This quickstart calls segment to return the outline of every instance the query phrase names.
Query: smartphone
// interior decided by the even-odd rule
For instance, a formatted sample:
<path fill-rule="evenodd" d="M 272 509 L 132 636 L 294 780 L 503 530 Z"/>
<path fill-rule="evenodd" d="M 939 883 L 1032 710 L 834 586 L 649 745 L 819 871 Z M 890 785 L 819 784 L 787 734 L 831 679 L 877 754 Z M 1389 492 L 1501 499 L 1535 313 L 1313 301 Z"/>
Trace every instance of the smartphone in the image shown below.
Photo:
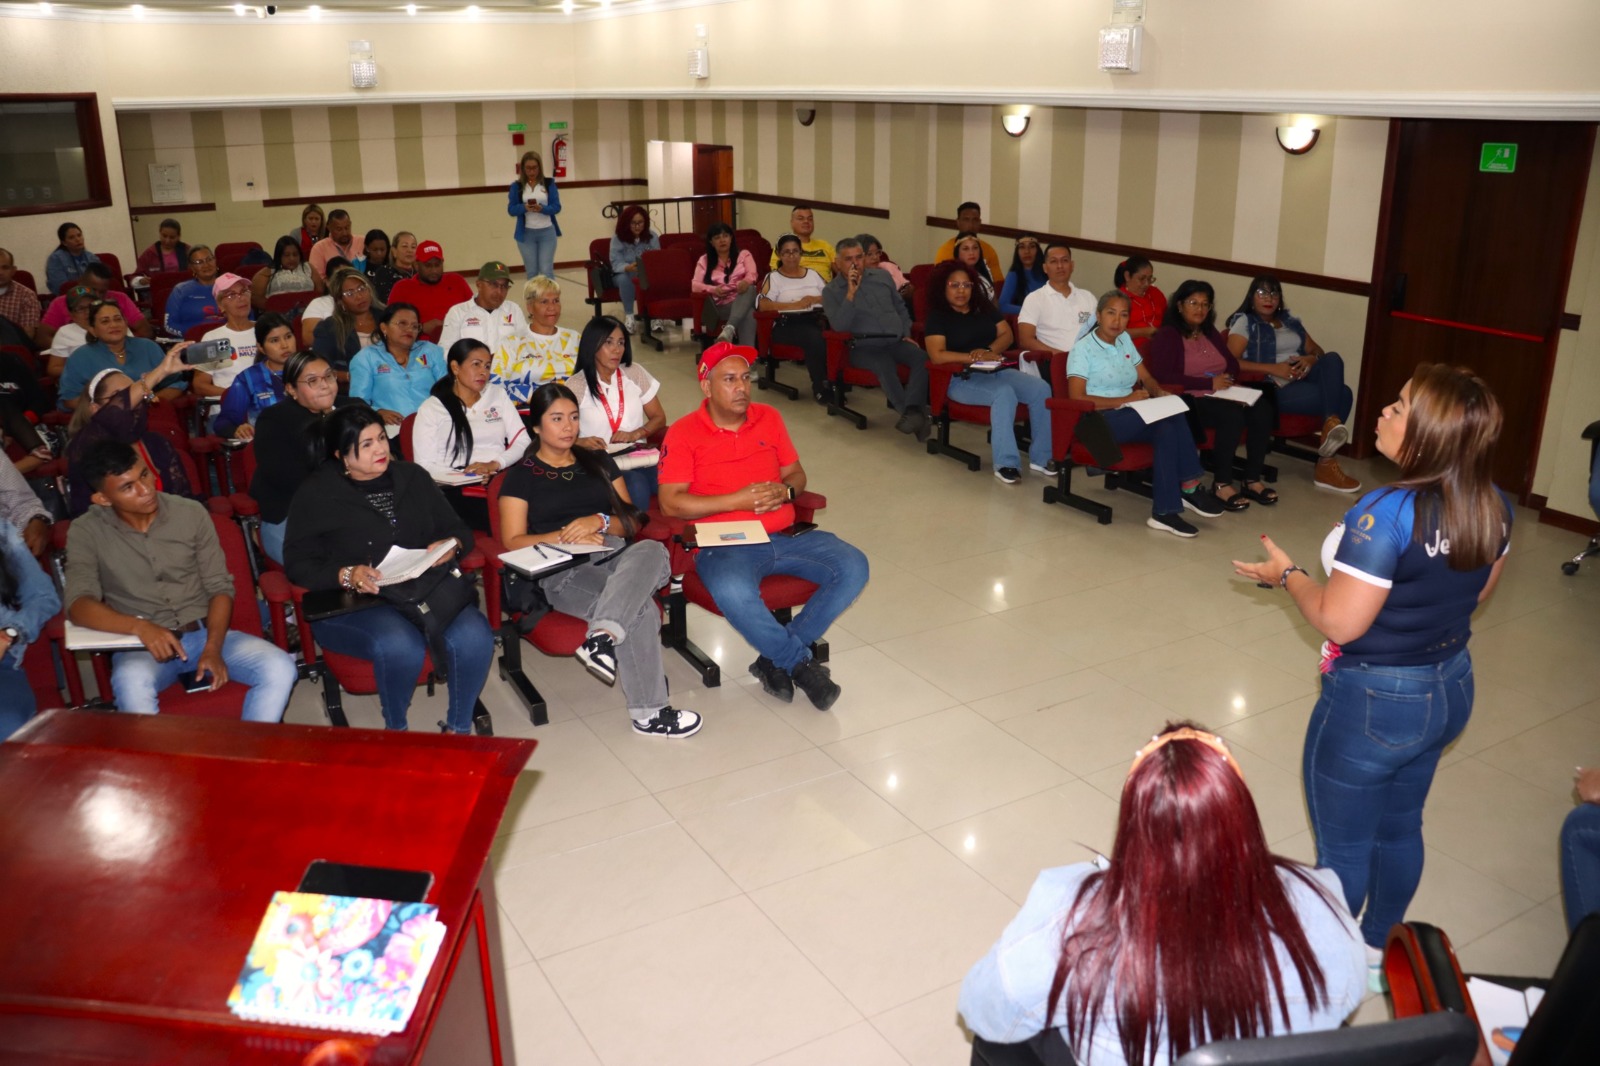
<path fill-rule="evenodd" d="M 817 523 L 807 522 L 797 522 L 786 529 L 779 531 L 782 535 L 793 537 L 797 537 L 810 532 L 818 528 Z"/>
<path fill-rule="evenodd" d="M 183 357 L 185 363 L 191 366 L 196 366 L 230 360 L 233 353 L 231 343 L 226 337 L 192 343 L 184 350 Z"/>
<path fill-rule="evenodd" d="M 196 693 L 209 691 L 211 683 L 212 676 L 209 670 L 202 675 L 193 670 L 182 672 L 178 677 L 178 681 L 184 688 L 187 693 Z"/>
<path fill-rule="evenodd" d="M 319 859 L 311 861 L 296 891 L 333 895 L 418 903 L 424 902 L 433 881 L 433 875 L 429 872 L 356 865 Z"/>

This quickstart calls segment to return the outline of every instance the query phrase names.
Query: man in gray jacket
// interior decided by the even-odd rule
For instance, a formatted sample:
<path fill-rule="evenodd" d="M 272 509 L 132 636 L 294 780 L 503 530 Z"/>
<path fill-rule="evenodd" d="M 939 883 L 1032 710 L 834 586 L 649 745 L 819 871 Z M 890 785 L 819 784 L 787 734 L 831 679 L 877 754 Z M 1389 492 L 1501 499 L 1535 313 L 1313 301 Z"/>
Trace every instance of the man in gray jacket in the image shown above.
<path fill-rule="evenodd" d="M 886 271 L 866 269 L 864 250 L 856 237 L 845 237 L 836 244 L 837 259 L 833 278 L 823 293 L 823 306 L 831 328 L 851 334 L 850 365 L 875 374 L 890 403 L 900 416 L 895 428 L 924 442 L 928 434 L 928 420 L 925 410 L 928 394 L 927 357 L 923 351 L 907 339 L 911 325 L 910 314 Z M 908 367 L 909 378 L 902 386 L 896 364 Z"/>

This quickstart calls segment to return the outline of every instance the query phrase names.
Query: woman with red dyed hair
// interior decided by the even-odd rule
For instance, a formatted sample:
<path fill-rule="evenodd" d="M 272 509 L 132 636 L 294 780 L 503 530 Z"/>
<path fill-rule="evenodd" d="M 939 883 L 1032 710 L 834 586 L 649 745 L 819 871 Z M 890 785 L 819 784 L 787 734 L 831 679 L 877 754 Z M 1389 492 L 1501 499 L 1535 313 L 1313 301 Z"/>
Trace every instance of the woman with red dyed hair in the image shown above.
<path fill-rule="evenodd" d="M 615 232 L 609 244 L 609 260 L 624 311 L 624 328 L 630 334 L 635 332 L 636 322 L 634 311 L 636 288 L 649 287 L 640 262 L 644 251 L 660 249 L 659 236 L 650 229 L 648 213 L 641 205 L 628 205 L 619 214 Z"/>
<path fill-rule="evenodd" d="M 1359 1005 L 1365 992 L 1365 957 L 1355 924 L 1342 902 L 1337 879 L 1330 871 L 1310 869 L 1269 852 L 1253 799 L 1225 742 L 1189 723 L 1171 724 L 1136 754 L 1124 788 L 1111 858 L 1041 872 L 1022 910 L 963 982 L 959 1010 L 977 1036 L 998 1043 L 1032 1042 L 1046 1063 L 1112 1066 L 1168 1062 L 1213 1040 L 1332 1029 Z"/>

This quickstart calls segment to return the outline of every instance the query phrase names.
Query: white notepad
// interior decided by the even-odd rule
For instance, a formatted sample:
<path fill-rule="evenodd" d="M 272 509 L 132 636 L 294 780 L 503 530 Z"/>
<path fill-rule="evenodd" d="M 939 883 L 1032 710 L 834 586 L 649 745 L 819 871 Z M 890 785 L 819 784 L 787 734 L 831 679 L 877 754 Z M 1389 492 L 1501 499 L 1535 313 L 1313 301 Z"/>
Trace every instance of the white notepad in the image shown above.
<path fill-rule="evenodd" d="M 456 546 L 455 541 L 446 541 L 431 549 L 406 549 L 393 546 L 376 568 L 383 576 L 378 582 L 379 587 L 392 585 L 413 579 L 421 575 L 436 562 L 452 553 Z"/>
<path fill-rule="evenodd" d="M 1247 406 L 1252 406 L 1262 397 L 1262 390 L 1238 386 L 1231 386 L 1223 389 L 1214 391 L 1211 395 L 1215 398 L 1226 400 L 1243 404 Z"/>
<path fill-rule="evenodd" d="M 1188 408 L 1180 397 L 1169 394 L 1128 403 L 1123 406 L 1136 412 L 1147 425 L 1174 415 L 1185 415 Z"/>
<path fill-rule="evenodd" d="M 65 646 L 70 651 L 94 651 L 138 649 L 143 647 L 142 642 L 135 636 L 98 630 L 78 625 L 69 620 L 64 622 Z"/>

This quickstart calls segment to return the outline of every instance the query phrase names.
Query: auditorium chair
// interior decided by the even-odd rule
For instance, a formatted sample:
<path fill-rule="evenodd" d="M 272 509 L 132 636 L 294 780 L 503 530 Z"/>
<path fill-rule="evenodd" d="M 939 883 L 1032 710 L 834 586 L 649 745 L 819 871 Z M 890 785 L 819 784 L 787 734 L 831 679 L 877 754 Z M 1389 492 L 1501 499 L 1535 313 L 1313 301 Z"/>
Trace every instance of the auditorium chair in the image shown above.
<path fill-rule="evenodd" d="M 793 401 L 800 394 L 797 388 L 777 380 L 777 370 L 780 362 L 792 362 L 804 364 L 804 353 L 798 346 L 784 344 L 774 344 L 772 338 L 780 313 L 772 310 L 757 310 L 755 314 L 757 336 L 755 344 L 761 369 L 754 382 L 758 389 L 777 391 Z"/>
<path fill-rule="evenodd" d="M 299 292 L 279 293 L 266 297 L 265 310 L 284 315 L 293 323 L 297 323 L 305 310 L 318 294 L 312 290 L 304 290 Z"/>
<path fill-rule="evenodd" d="M 828 415 L 844 417 L 860 431 L 866 428 L 866 415 L 847 405 L 848 393 L 853 388 L 878 388 L 878 378 L 873 372 L 852 366 L 849 361 L 851 334 L 827 329 L 823 334 L 827 347 L 828 378 L 832 386 L 832 394 L 826 409 Z M 895 363 L 897 373 L 903 385 L 909 379 L 909 368 Z"/>
<path fill-rule="evenodd" d="M 94 253 L 111 274 L 110 286 L 112 290 L 127 292 L 126 280 L 121 267 L 119 258 L 114 254 L 106 252 Z"/>
<path fill-rule="evenodd" d="M 604 266 L 609 266 L 609 249 L 611 237 L 593 239 L 589 246 L 589 257 L 586 267 L 587 296 L 584 301 L 593 308 L 593 317 L 600 317 L 603 313 L 603 305 L 608 302 L 620 302 L 621 296 L 616 285 L 603 289 L 597 289 L 598 271 Z"/>
<path fill-rule="evenodd" d="M 650 284 L 637 292 L 637 303 L 646 326 L 653 320 L 671 321 L 700 318 L 704 299 L 691 293 L 690 285 L 695 258 L 682 249 L 664 247 L 660 250 L 645 251 L 640 258 Z M 640 338 L 660 351 L 664 349 L 663 341 L 648 332 L 642 332 Z"/>
<path fill-rule="evenodd" d="M 1570 576 L 1577 574 L 1583 561 L 1588 558 L 1600 554 L 1600 535 L 1591 537 L 1585 548 L 1572 558 L 1560 564 L 1563 574 Z M 1600 420 L 1590 423 L 1582 432 L 1581 437 L 1590 442 L 1589 455 L 1589 469 L 1593 472 L 1596 453 L 1600 450 Z M 1600 512 L 1595 516 L 1600 519 Z"/>
<path fill-rule="evenodd" d="M 690 255 L 691 263 L 705 252 L 705 240 L 703 236 L 690 232 L 662 233 L 659 238 L 660 251 L 677 249 L 686 252 Z"/>
<path fill-rule="evenodd" d="M 919 327 L 925 324 L 929 308 L 927 283 L 937 264 L 916 264 L 904 275 L 913 289 L 912 320 Z M 1015 332 L 1015 323 L 1012 328 Z"/>
<path fill-rule="evenodd" d="M 216 245 L 212 251 L 216 259 L 219 274 L 228 272 L 241 273 L 240 266 L 244 258 L 254 252 L 264 252 L 263 246 L 253 241 L 246 242 L 226 242 Z"/>
<path fill-rule="evenodd" d="M 758 287 L 770 271 L 773 253 L 773 246 L 759 231 L 752 229 L 737 229 L 734 234 L 735 246 L 741 251 L 750 251 L 757 269 L 757 278 L 754 284 Z"/>
<path fill-rule="evenodd" d="M 166 271 L 155 273 L 149 276 L 150 320 L 158 335 L 165 334 L 165 310 L 172 288 L 193 276 L 187 271 Z"/>
<path fill-rule="evenodd" d="M 964 463 L 971 472 L 979 470 L 982 457 L 953 445 L 950 441 L 950 429 L 953 421 L 983 426 L 987 431 L 990 425 L 990 410 L 988 406 L 962 403 L 949 399 L 948 392 L 952 380 L 958 377 L 965 378 L 969 373 L 965 367 L 955 364 L 936 364 L 930 360 L 928 365 L 929 379 L 929 412 L 931 431 L 926 447 L 929 454 L 943 454 Z M 1020 426 L 1027 424 L 1027 405 L 1019 402 L 1014 420 Z M 1021 351 L 1014 348 L 1001 353 L 1002 360 L 1021 362 Z M 1029 431 L 1019 430 L 1017 436 L 1019 448 L 1025 453 Z"/>
<path fill-rule="evenodd" d="M 1050 411 L 1053 438 L 1052 455 L 1058 466 L 1057 484 L 1043 488 L 1043 500 L 1047 503 L 1060 503 L 1094 516 L 1100 525 L 1111 524 L 1112 507 L 1072 492 L 1072 475 L 1075 467 L 1084 467 L 1087 474 L 1102 473 L 1107 491 L 1123 488 L 1148 496 L 1149 490 L 1142 475 L 1153 465 L 1153 445 L 1146 443 L 1128 443 L 1117 445 L 1115 454 L 1096 456 L 1077 436 L 1080 421 L 1095 410 L 1093 402 L 1072 400 L 1068 391 L 1065 368 L 1068 353 L 1058 351 L 1050 359 L 1052 395 L 1047 404 Z"/>

